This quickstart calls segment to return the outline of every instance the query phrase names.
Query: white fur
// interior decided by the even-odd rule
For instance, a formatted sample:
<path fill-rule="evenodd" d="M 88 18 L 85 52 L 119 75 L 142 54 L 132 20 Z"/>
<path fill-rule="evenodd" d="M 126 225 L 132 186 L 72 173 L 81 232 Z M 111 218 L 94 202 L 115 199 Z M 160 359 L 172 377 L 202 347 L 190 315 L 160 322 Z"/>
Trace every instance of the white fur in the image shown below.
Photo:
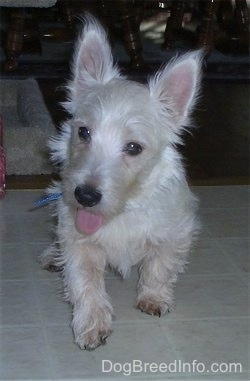
<path fill-rule="evenodd" d="M 56 192 L 63 192 L 63 197 L 57 202 L 56 213 L 58 217 L 57 240 L 41 257 L 43 267 L 56 263 L 64 267 L 65 292 L 73 307 L 72 326 L 76 341 L 81 348 L 93 349 L 102 343 L 110 333 L 113 312 L 110 300 L 105 290 L 103 274 L 108 263 L 127 276 L 132 265 L 140 264 L 140 276 L 138 287 L 137 308 L 152 315 L 160 315 L 173 307 L 173 286 L 177 279 L 177 275 L 184 270 L 191 244 L 198 227 L 196 216 L 196 200 L 188 188 L 180 155 L 174 145 L 180 141 L 180 135 L 183 128 L 188 128 L 189 118 L 199 87 L 201 53 L 194 52 L 173 61 L 161 70 L 145 85 L 130 81 L 121 76 L 117 68 L 113 66 L 111 51 L 104 30 L 92 17 L 88 16 L 84 31 L 79 40 L 75 55 L 72 81 L 68 84 L 69 96 L 65 106 L 72 116 L 63 126 L 61 134 L 50 141 L 53 161 L 63 163 L 61 182 L 54 185 Z M 105 217 L 103 226 L 91 235 L 79 233 L 75 226 L 75 217 L 78 204 L 73 194 L 77 184 L 94 183 L 103 194 L 100 203 L 88 209 Z M 144 150 L 136 156 L 130 156 L 123 151 L 124 144 L 132 141 L 139 143 Z M 79 142 L 78 129 L 85 125 L 91 130 L 91 142 L 87 144 Z M 59 243 L 59 252 L 54 252 Z"/>

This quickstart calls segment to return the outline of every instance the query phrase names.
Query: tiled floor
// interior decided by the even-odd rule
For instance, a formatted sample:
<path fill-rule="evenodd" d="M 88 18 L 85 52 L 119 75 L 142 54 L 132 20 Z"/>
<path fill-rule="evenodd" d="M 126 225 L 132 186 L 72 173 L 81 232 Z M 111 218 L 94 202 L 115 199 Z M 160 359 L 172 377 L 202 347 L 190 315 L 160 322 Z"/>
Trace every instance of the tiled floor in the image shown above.
<path fill-rule="evenodd" d="M 106 345 L 92 352 L 82 351 L 74 344 L 71 330 L 69 326 L 71 314 L 70 306 L 63 302 L 61 295 L 61 278 L 57 275 L 41 270 L 36 260 L 37 256 L 46 246 L 50 240 L 48 219 L 46 208 L 30 212 L 33 201 L 40 196 L 40 191 L 9 191 L 6 197 L 0 201 L 1 277 L 1 287 L 0 348 L 1 352 L 0 380 L 57 380 L 132 379 L 149 380 L 159 379 L 220 380 L 248 380 L 248 286 L 249 277 L 248 250 L 248 214 L 249 188 L 245 186 L 226 187 L 195 187 L 194 191 L 198 194 L 201 200 L 200 210 L 203 222 L 203 231 L 192 256 L 188 271 L 180 277 L 176 290 L 176 310 L 169 315 L 159 318 L 148 316 L 133 308 L 135 297 L 136 271 L 132 271 L 131 277 L 124 281 L 109 273 L 106 280 L 107 289 L 112 298 L 116 317 L 113 326 L 114 330 Z M 224 373 L 231 363 L 238 363 L 242 365 L 242 372 Z M 212 373 L 210 368 L 213 363 L 221 365 L 221 372 Z M 147 364 L 156 363 L 146 373 L 138 371 Z M 141 360 L 136 362 L 137 368 L 128 376 L 132 360 Z M 111 360 L 105 363 L 106 373 L 102 371 L 103 360 Z M 171 366 L 167 373 L 163 372 L 165 364 Z M 110 361 L 113 365 L 113 371 L 108 373 Z"/>

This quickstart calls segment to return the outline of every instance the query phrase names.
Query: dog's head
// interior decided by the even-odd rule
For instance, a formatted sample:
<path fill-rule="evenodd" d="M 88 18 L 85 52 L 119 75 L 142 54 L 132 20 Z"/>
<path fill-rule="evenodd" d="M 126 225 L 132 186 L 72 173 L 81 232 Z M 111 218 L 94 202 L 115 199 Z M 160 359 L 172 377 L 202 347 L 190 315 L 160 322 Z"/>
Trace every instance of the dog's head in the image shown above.
<path fill-rule="evenodd" d="M 63 189 L 65 201 L 77 211 L 76 224 L 79 230 L 89 234 L 95 232 L 105 220 L 118 213 L 126 207 L 127 201 L 139 193 L 146 192 L 148 180 L 153 170 L 160 162 L 166 148 L 180 142 L 180 132 L 188 125 L 190 112 L 196 98 L 199 85 L 201 54 L 197 52 L 185 55 L 173 61 L 161 70 L 144 85 L 128 80 L 122 76 L 114 64 L 106 33 L 95 19 L 88 16 L 85 20 L 84 30 L 79 39 L 75 53 L 72 80 L 68 85 L 69 99 L 63 104 L 73 117 L 63 127 L 59 137 L 51 141 L 52 157 L 57 161 L 63 162 Z"/>

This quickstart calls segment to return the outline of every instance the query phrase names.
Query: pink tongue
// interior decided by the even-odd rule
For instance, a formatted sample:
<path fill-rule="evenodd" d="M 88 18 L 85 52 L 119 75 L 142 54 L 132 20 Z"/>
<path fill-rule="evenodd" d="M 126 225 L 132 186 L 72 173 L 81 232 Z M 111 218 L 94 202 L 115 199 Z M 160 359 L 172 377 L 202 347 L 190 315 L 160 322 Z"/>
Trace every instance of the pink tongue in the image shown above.
<path fill-rule="evenodd" d="M 77 211 L 76 218 L 75 222 L 77 230 L 81 233 L 92 234 L 94 233 L 102 226 L 103 222 L 103 217 L 102 215 L 94 214 L 89 212 L 84 209 L 83 209 L 78 208 Z"/>

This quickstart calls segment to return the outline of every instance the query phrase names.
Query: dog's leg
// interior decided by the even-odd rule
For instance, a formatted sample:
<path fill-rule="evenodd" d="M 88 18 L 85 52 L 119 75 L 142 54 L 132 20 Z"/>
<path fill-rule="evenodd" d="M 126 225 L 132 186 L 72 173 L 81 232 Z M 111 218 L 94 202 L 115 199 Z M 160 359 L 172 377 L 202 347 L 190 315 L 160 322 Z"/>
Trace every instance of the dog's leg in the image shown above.
<path fill-rule="evenodd" d="M 177 277 L 177 269 L 175 265 L 169 261 L 170 258 L 166 256 L 166 252 L 162 255 L 158 252 L 154 255 L 150 254 L 144 258 L 139 270 L 140 276 L 138 284 L 138 294 L 136 306 L 141 311 L 151 315 L 155 315 L 160 317 L 164 313 L 172 311 L 174 307 L 173 292 L 173 287 Z"/>
<path fill-rule="evenodd" d="M 42 253 L 39 257 L 38 260 L 40 263 L 42 268 L 49 271 L 53 272 L 57 272 L 62 271 L 62 267 L 59 263 L 60 256 L 59 252 L 59 248 L 57 242 L 54 242 L 48 246 Z"/>
<path fill-rule="evenodd" d="M 105 261 L 104 257 L 105 255 L 99 248 L 93 247 L 86 247 L 86 244 L 83 249 L 79 246 L 71 255 L 65 266 L 64 277 L 66 289 L 69 299 L 73 306 L 73 312 L 72 327 L 75 337 L 75 341 L 81 349 L 94 349 L 100 345 L 105 343 L 105 341 L 111 332 L 113 310 L 105 289 L 104 278 Z"/>

